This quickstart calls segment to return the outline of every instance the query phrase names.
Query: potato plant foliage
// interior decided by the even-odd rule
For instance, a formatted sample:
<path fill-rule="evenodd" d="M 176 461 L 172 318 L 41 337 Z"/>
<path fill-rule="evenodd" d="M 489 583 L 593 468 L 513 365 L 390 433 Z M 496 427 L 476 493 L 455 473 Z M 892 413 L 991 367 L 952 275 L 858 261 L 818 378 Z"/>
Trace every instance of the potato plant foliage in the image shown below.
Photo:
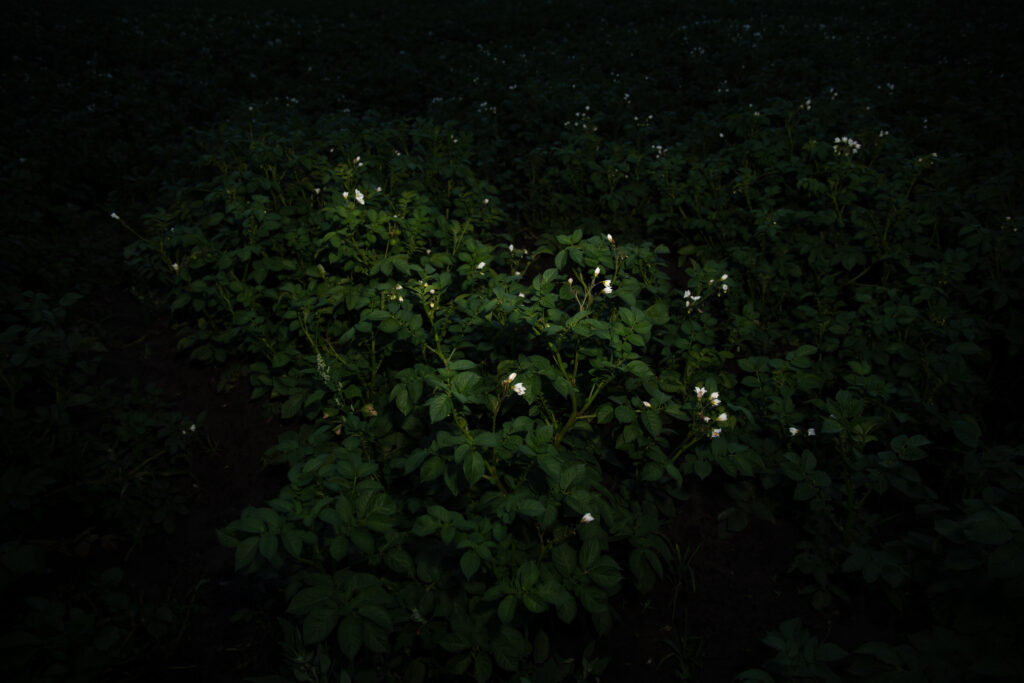
<path fill-rule="evenodd" d="M 928 19 L 896 3 L 615 2 L 435 3 L 311 3 L 308 12 L 222 3 L 215 8 L 127 12 L 112 5 L 91 21 L 71 12 L 54 28 L 70 46 L 53 60 L 37 46 L 50 25 L 33 9 L 4 20 L 12 41 L 3 176 L 11 229 L 3 237 L 0 332 L 3 425 L 13 455 L 4 462 L 0 587 L 12 605 L 0 643 L 4 673 L 25 680 L 88 679 L 128 671 L 164 646 L 171 652 L 200 613 L 186 605 L 133 598 L 129 556 L 189 513 L 194 473 L 215 450 L 196 418 L 170 407 L 157 387 L 107 378 L 148 334 L 107 347 L 118 321 L 103 311 L 115 272 L 145 310 L 171 317 L 177 349 L 278 417 L 283 432 L 262 458 L 288 472 L 279 492 L 208 534 L 233 554 L 234 580 L 278 596 L 279 665 L 258 681 L 584 681 L 638 674 L 639 661 L 618 662 L 632 637 L 657 680 L 834 681 L 1024 680 L 1019 646 L 1024 578 L 1024 453 L 1013 395 L 1020 395 L 1024 237 L 1020 231 L 1021 145 L 1006 112 L 1023 110 L 1019 73 L 1008 66 L 1022 49 L 997 9 L 932 2 Z M 786 611 L 753 604 L 723 618 L 764 627 L 760 645 L 690 619 L 710 567 L 783 593 Z M 786 575 L 761 582 L 754 538 L 786 547 Z M 680 542 L 688 522 L 735 554 L 700 567 L 700 545 Z M 651 615 L 665 623 L 655 644 L 628 630 Z"/>

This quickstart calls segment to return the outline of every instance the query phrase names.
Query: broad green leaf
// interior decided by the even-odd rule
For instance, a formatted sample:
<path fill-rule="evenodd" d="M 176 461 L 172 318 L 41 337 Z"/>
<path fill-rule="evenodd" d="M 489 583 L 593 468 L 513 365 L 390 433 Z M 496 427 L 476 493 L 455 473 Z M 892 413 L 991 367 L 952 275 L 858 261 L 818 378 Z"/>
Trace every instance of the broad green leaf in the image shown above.
<path fill-rule="evenodd" d="M 472 486 L 483 476 L 485 469 L 485 464 L 483 458 L 479 452 L 474 449 L 465 456 L 463 462 L 463 470 L 469 485 Z"/>
<path fill-rule="evenodd" d="M 470 579 L 477 571 L 481 564 L 479 555 L 473 550 L 469 549 L 460 557 L 460 567 L 466 579 Z"/>
<path fill-rule="evenodd" d="M 337 623 L 339 615 L 334 606 L 324 605 L 312 608 L 303 621 L 303 642 L 308 645 L 318 643 L 327 638 Z"/>
<path fill-rule="evenodd" d="M 431 398 L 428 403 L 431 422 L 436 423 L 448 417 L 452 410 L 451 402 L 448 396 L 443 394 L 439 394 Z"/>
<path fill-rule="evenodd" d="M 592 568 L 600 555 L 600 546 L 597 540 L 593 539 L 588 539 L 582 543 L 579 553 L 579 563 L 581 568 L 586 571 Z"/>
<path fill-rule="evenodd" d="M 349 660 L 353 660 L 362 646 L 362 632 L 361 621 L 356 615 L 349 615 L 343 619 L 337 628 L 337 638 L 339 647 Z"/>
<path fill-rule="evenodd" d="M 517 601 L 514 595 L 506 595 L 499 604 L 497 612 L 498 616 L 502 623 L 510 623 L 514 617 L 517 603 Z"/>
<path fill-rule="evenodd" d="M 250 537 L 240 542 L 236 548 L 235 561 L 235 571 L 239 571 L 249 566 L 257 556 L 258 551 L 259 537 Z"/>
<path fill-rule="evenodd" d="M 424 482 L 430 481 L 440 476 L 444 472 L 445 466 L 443 459 L 436 455 L 428 458 L 420 467 L 420 479 Z"/>
<path fill-rule="evenodd" d="M 266 534 L 261 536 L 259 542 L 259 551 L 262 556 L 268 560 L 272 560 L 276 556 L 279 542 L 279 538 L 277 534 Z"/>

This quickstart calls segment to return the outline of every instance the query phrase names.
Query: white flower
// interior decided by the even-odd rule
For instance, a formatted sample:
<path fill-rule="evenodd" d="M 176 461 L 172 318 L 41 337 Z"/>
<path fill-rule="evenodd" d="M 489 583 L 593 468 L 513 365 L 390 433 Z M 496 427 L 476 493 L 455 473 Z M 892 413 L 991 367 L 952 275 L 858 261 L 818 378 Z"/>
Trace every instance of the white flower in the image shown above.
<path fill-rule="evenodd" d="M 600 267 L 595 267 L 594 272 L 594 277 L 597 277 L 600 273 Z"/>
<path fill-rule="evenodd" d="M 615 242 L 613 237 L 611 234 L 607 234 L 606 237 L 607 241 L 612 244 L 616 243 Z"/>
<path fill-rule="evenodd" d="M 120 220 L 120 219 L 119 215 L 115 212 L 111 212 L 110 217 L 115 220 Z"/>
<path fill-rule="evenodd" d="M 171 267 L 175 272 L 179 272 L 179 264 L 175 262 L 176 263 L 172 263 Z"/>
<path fill-rule="evenodd" d="M 514 244 L 510 243 L 508 246 L 508 248 L 510 252 L 514 252 Z"/>
<path fill-rule="evenodd" d="M 727 292 L 728 290 L 728 286 L 727 284 L 723 284 L 722 286 L 722 290 L 723 292 Z"/>
<path fill-rule="evenodd" d="M 645 408 L 651 408 L 652 406 L 652 404 L 648 401 L 644 400 L 642 403 Z"/>
<path fill-rule="evenodd" d="M 718 415 L 717 419 L 719 422 L 723 422 L 727 420 L 729 418 L 728 417 L 727 413 L 723 412 Z"/>
<path fill-rule="evenodd" d="M 729 278 L 728 274 L 723 274 L 720 279 L 722 281 L 724 281 Z"/>
<path fill-rule="evenodd" d="M 355 198 L 357 202 L 361 205 L 365 204 L 364 200 L 364 196 L 362 192 L 356 188 L 355 193 Z"/>
<path fill-rule="evenodd" d="M 720 428 L 716 428 L 712 430 L 711 437 L 712 438 L 720 437 L 721 433 L 722 430 Z"/>
<path fill-rule="evenodd" d="M 592 523 L 595 519 L 592 514 L 588 512 L 583 515 L 580 520 L 580 524 L 587 524 Z"/>
<path fill-rule="evenodd" d="M 567 283 L 569 286 L 572 286 L 574 281 L 573 282 L 573 278 L 569 277 L 571 278 L 568 278 Z"/>
<path fill-rule="evenodd" d="M 483 204 L 489 204 L 489 198 L 484 198 L 483 200 Z"/>
<path fill-rule="evenodd" d="M 508 376 L 505 381 L 506 384 L 509 383 L 513 382 L 517 376 L 517 372 L 513 372 L 508 375 Z"/>
<path fill-rule="evenodd" d="M 702 399 L 703 397 L 706 393 L 706 389 L 703 387 L 694 387 L 695 394 L 697 395 L 698 399 Z"/>
<path fill-rule="evenodd" d="M 817 431 L 813 428 L 808 428 L 807 433 L 808 436 L 815 436 Z"/>
<path fill-rule="evenodd" d="M 342 194 L 343 198 L 348 199 L 349 195 L 349 192 L 345 191 Z"/>
<path fill-rule="evenodd" d="M 607 295 L 608 294 L 612 294 L 613 290 L 611 286 L 611 280 L 603 280 L 604 289 L 603 287 L 603 293 Z"/>
<path fill-rule="evenodd" d="M 799 433 L 799 429 L 795 427 L 790 427 L 789 430 L 789 434 L 790 432 L 791 436 L 795 436 Z"/>
<path fill-rule="evenodd" d="M 520 382 L 513 385 L 513 390 L 520 396 L 524 396 L 528 390 L 523 383 Z"/>
<path fill-rule="evenodd" d="M 376 188 L 376 192 L 378 192 L 378 193 L 382 191 L 382 187 L 381 186 L 377 186 Z"/>
<path fill-rule="evenodd" d="M 711 403 L 713 406 L 717 406 L 721 403 L 720 399 L 716 398 L 711 398 Z"/>
<path fill-rule="evenodd" d="M 483 269 L 486 265 L 486 264 L 487 263 L 482 261 L 477 264 L 476 269 L 479 270 Z"/>
<path fill-rule="evenodd" d="M 715 400 L 719 399 L 719 392 L 715 391 L 710 394 L 710 399 Z"/>

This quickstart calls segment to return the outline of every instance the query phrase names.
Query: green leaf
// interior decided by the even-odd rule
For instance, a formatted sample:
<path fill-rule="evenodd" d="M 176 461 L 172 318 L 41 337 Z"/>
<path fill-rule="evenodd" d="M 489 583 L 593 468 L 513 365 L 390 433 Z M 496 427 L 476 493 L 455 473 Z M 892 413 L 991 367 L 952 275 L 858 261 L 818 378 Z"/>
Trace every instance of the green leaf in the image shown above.
<path fill-rule="evenodd" d="M 533 561 L 527 561 L 521 565 L 517 573 L 517 578 L 520 584 L 523 589 L 528 589 L 534 586 L 537 582 L 540 576 L 537 564 Z"/>
<path fill-rule="evenodd" d="M 240 542 L 236 548 L 235 561 L 235 571 L 239 571 L 249 566 L 256 558 L 259 547 L 259 537 L 250 537 Z"/>
<path fill-rule="evenodd" d="M 339 615 L 335 607 L 326 605 L 313 608 L 303 621 L 303 642 L 308 645 L 321 642 L 328 637 L 337 623 Z"/>
<path fill-rule="evenodd" d="M 303 406 L 303 400 L 304 396 L 301 394 L 292 394 L 283 405 L 281 409 L 281 415 L 282 419 L 290 419 L 296 416 Z"/>
<path fill-rule="evenodd" d="M 428 403 L 431 422 L 435 423 L 445 419 L 450 415 L 452 407 L 451 402 L 448 396 L 443 394 L 439 394 L 431 398 Z"/>
<path fill-rule="evenodd" d="M 535 614 L 544 612 L 547 608 L 547 604 L 534 593 L 526 593 L 522 595 L 522 601 L 527 610 Z"/>
<path fill-rule="evenodd" d="M 314 607 L 334 598 L 334 593 L 332 589 L 323 585 L 318 585 L 305 588 L 299 591 L 292 599 L 287 608 L 287 612 L 295 614 L 303 614 L 309 611 Z"/>
<path fill-rule="evenodd" d="M 427 459 L 420 467 L 420 479 L 424 482 L 430 481 L 440 476 L 444 472 L 445 464 L 441 457 L 434 455 Z"/>
<path fill-rule="evenodd" d="M 463 470 L 469 485 L 471 486 L 477 482 L 483 475 L 485 470 L 485 463 L 480 453 L 475 450 L 471 450 L 464 458 L 463 463 Z"/>
<path fill-rule="evenodd" d="M 262 556 L 268 560 L 272 560 L 276 556 L 279 542 L 279 538 L 277 534 L 267 534 L 260 537 L 259 542 L 259 551 Z"/>
<path fill-rule="evenodd" d="M 592 538 L 584 541 L 579 552 L 579 563 L 582 569 L 587 570 L 592 568 L 600 555 L 600 547 L 597 540 Z"/>
<path fill-rule="evenodd" d="M 490 679 L 493 671 L 493 664 L 490 656 L 483 652 L 476 652 L 473 656 L 473 676 L 477 683 L 484 683 Z"/>
<path fill-rule="evenodd" d="M 395 385 L 391 392 L 390 398 L 398 409 L 405 415 L 409 415 L 413 407 L 411 399 L 409 394 L 408 385 L 404 383 L 400 383 Z"/>
<path fill-rule="evenodd" d="M 569 577 L 575 572 L 576 564 L 576 552 L 569 546 L 565 544 L 559 544 L 554 547 L 551 552 L 552 561 L 555 567 L 562 576 Z"/>
<path fill-rule="evenodd" d="M 337 635 L 338 645 L 342 651 L 350 660 L 354 659 L 359 650 L 362 646 L 362 630 L 360 620 L 356 615 L 349 615 L 338 624 Z"/>
<path fill-rule="evenodd" d="M 481 563 L 479 555 L 473 550 L 469 549 L 460 557 L 460 567 L 466 579 L 470 579 L 478 570 Z"/>
<path fill-rule="evenodd" d="M 980 444 L 981 438 L 981 430 L 974 421 L 967 418 L 960 418 L 953 420 L 952 426 L 954 433 L 959 441 L 964 445 L 970 448 L 975 448 Z"/>
<path fill-rule="evenodd" d="M 466 395 L 470 394 L 479 382 L 480 378 L 475 372 L 469 371 L 459 372 L 452 381 L 452 387 L 455 392 Z"/>
<path fill-rule="evenodd" d="M 378 605 L 365 605 L 359 608 L 359 612 L 362 617 L 385 631 L 392 631 L 392 621 L 388 612 L 385 608 Z"/>
<path fill-rule="evenodd" d="M 422 515 L 417 518 L 412 527 L 411 531 L 414 535 L 423 537 L 430 535 L 436 532 L 439 526 L 438 520 L 429 515 Z"/>
<path fill-rule="evenodd" d="M 559 489 L 564 490 L 569 489 L 575 482 L 579 478 L 586 472 L 586 467 L 583 463 L 578 463 L 563 469 L 559 477 Z"/>
<path fill-rule="evenodd" d="M 611 557 L 603 556 L 597 560 L 592 568 L 586 572 L 587 574 L 595 584 L 607 590 L 613 588 L 619 584 L 621 580 L 621 571 L 617 563 Z"/>
<path fill-rule="evenodd" d="M 393 317 L 380 321 L 378 328 L 382 333 L 391 334 L 399 331 L 402 327 L 402 322 Z"/>
<path fill-rule="evenodd" d="M 544 504 L 539 500 L 531 498 L 525 498 L 520 500 L 516 508 L 518 512 L 530 517 L 538 517 L 543 514 L 546 508 Z"/>
<path fill-rule="evenodd" d="M 712 466 L 708 460 L 700 459 L 694 464 L 694 471 L 701 480 L 706 479 L 711 474 Z"/>
<path fill-rule="evenodd" d="M 510 671 L 516 671 L 520 660 L 528 653 L 529 645 L 519 631 L 508 626 L 502 626 L 499 634 L 492 644 L 492 651 L 496 662 L 504 669 Z"/>
<path fill-rule="evenodd" d="M 626 370 L 632 374 L 640 378 L 645 378 L 650 377 L 653 373 L 649 366 L 644 362 L 640 360 L 633 360 L 626 364 Z"/>
<path fill-rule="evenodd" d="M 646 409 L 640 415 L 642 424 L 653 437 L 657 437 L 661 434 L 662 428 L 662 421 L 659 413 L 654 410 Z"/>
<path fill-rule="evenodd" d="M 501 622 L 506 624 L 511 622 L 514 617 L 517 603 L 517 601 L 514 595 L 506 595 L 499 604 L 497 612 Z"/>

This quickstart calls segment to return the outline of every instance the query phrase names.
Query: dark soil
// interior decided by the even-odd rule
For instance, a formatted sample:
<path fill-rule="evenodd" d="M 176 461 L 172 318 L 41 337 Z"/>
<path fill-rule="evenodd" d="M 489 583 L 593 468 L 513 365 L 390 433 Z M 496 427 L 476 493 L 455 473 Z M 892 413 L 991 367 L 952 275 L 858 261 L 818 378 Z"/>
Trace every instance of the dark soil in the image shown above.
<path fill-rule="evenodd" d="M 283 467 L 264 467 L 263 455 L 287 426 L 250 397 L 246 380 L 226 383 L 217 369 L 200 366 L 176 349 L 176 333 L 168 316 L 154 314 L 124 289 L 110 289 L 97 294 L 91 304 L 108 315 L 102 322 L 110 351 L 104 359 L 108 376 L 157 384 L 178 410 L 187 415 L 206 414 L 200 430 L 210 446 L 191 462 L 191 496 L 187 515 L 177 520 L 173 533 L 151 535 L 127 554 L 124 566 L 127 581 L 140 600 L 170 604 L 182 617 L 180 633 L 143 657 L 126 663 L 123 680 L 178 681 L 240 681 L 246 676 L 265 675 L 278 669 L 280 635 L 275 617 L 284 611 L 279 588 L 234 573 L 233 551 L 220 545 L 214 532 L 236 518 L 247 505 L 260 505 L 277 495 L 287 478 Z"/>

